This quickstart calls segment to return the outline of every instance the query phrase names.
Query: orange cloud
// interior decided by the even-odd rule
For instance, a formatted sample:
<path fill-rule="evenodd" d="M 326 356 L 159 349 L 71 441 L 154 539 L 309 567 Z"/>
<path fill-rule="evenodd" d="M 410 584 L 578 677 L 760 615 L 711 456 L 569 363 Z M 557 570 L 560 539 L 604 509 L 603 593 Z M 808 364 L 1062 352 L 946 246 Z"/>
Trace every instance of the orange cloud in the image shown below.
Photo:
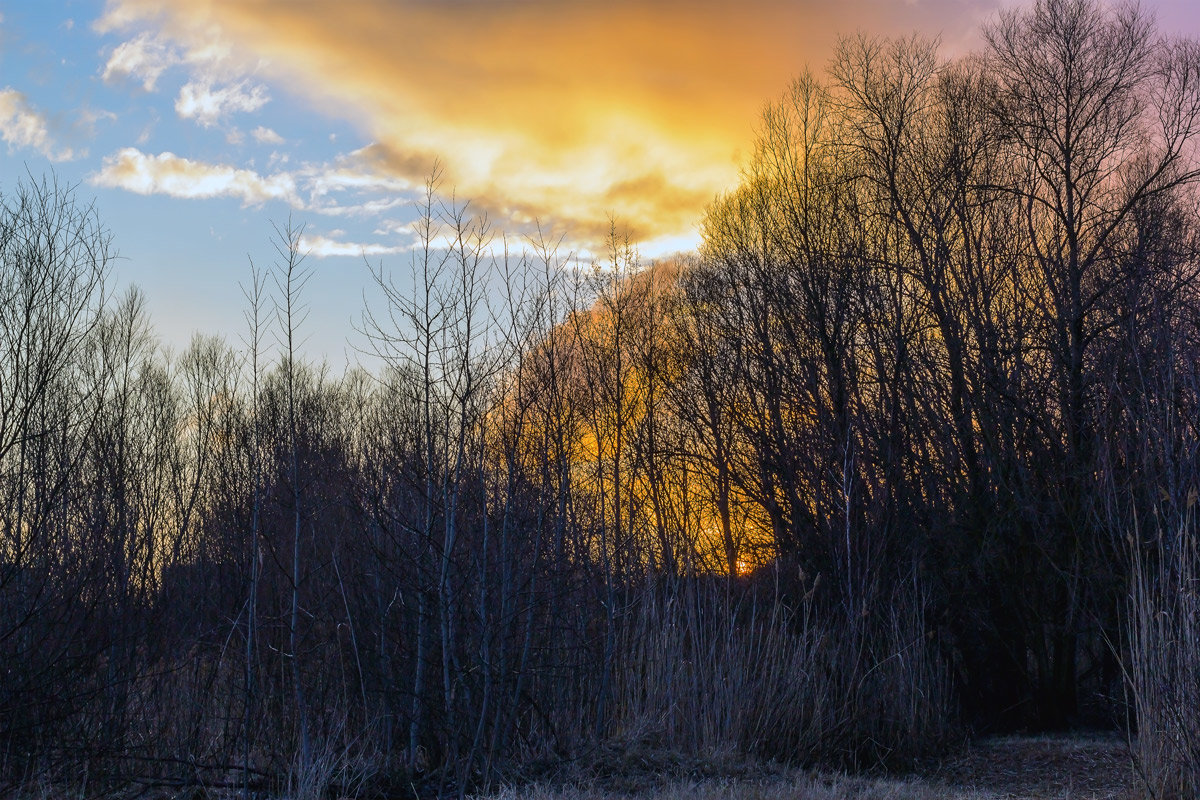
<path fill-rule="evenodd" d="M 810 62 L 820 69 L 839 31 L 943 32 L 951 44 L 966 35 L 999 0 L 748 0 L 739 3 L 625 0 L 348 0 L 330 4 L 287 0 L 113 0 L 102 28 L 133 28 L 148 22 L 187 49 L 212 48 L 214 35 L 275 86 L 303 96 L 316 111 L 352 118 L 378 143 L 371 151 L 378 169 L 393 177 L 419 181 L 440 159 L 449 184 L 496 215 L 563 225 L 575 239 L 606 231 L 610 213 L 628 221 L 643 241 L 694 233 L 696 219 L 715 194 L 736 182 L 742 153 L 749 149 L 758 110 Z"/>

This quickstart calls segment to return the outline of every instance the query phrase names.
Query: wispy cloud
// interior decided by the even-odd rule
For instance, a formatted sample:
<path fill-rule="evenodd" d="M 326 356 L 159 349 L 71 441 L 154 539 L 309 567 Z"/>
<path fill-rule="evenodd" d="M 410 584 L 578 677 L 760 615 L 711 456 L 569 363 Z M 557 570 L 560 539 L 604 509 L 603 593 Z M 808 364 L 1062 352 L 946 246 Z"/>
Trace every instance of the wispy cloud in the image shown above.
<path fill-rule="evenodd" d="M 263 126 L 258 126 L 252 131 L 252 135 L 256 142 L 263 144 L 279 145 L 285 143 L 283 137 L 271 129 Z"/>
<path fill-rule="evenodd" d="M 53 161 L 63 161 L 70 160 L 78 155 L 71 148 L 58 147 L 51 136 L 46 116 L 30 104 L 24 94 L 10 87 L 0 88 L 0 139 L 6 143 L 10 151 L 21 149 L 33 149 Z"/>
<path fill-rule="evenodd" d="M 95 185 L 122 189 L 141 194 L 158 194 L 181 198 L 233 197 L 251 206 L 270 200 L 284 201 L 298 210 L 336 217 L 374 217 L 411 201 L 413 184 L 408 181 L 371 172 L 361 150 L 342 156 L 329 163 L 303 164 L 291 170 L 278 170 L 265 175 L 250 168 L 194 160 L 168 152 L 153 155 L 129 146 L 105 158 L 101 169 L 88 179 Z"/>
<path fill-rule="evenodd" d="M 412 195 L 406 182 L 364 172 L 360 153 L 351 153 L 327 164 L 306 164 L 290 171 L 278 171 L 264 175 L 252 169 L 225 164 L 204 162 L 182 157 L 170 152 L 147 154 L 135 148 L 125 148 L 104 159 L 101 169 L 89 177 L 90 184 L 142 194 L 189 199 L 233 198 L 253 207 L 269 201 L 283 202 L 298 210 L 334 217 L 376 217 L 409 202 Z M 377 256 L 406 252 L 412 249 L 414 236 L 411 226 L 406 225 L 389 230 L 377 230 L 374 235 L 393 242 L 351 241 L 342 230 L 307 234 L 301 244 L 303 249 L 317 258 Z"/>
<path fill-rule="evenodd" d="M 394 254 L 407 251 L 411 248 L 406 245 L 385 245 L 377 243 L 362 243 L 338 240 L 315 234 L 311 235 L 305 234 L 299 241 L 301 251 L 308 255 L 319 258 L 330 257 L 355 257 Z"/>
<path fill-rule="evenodd" d="M 232 113 L 256 111 L 269 101 L 269 96 L 265 87 L 243 80 L 222 86 L 216 86 L 206 80 L 187 82 L 181 89 L 174 108 L 180 117 L 192 119 L 204 127 L 211 127 Z"/>
<path fill-rule="evenodd" d="M 102 79 L 106 82 L 113 82 L 123 79 L 131 79 L 139 82 L 146 91 L 154 91 L 159 78 L 166 70 L 180 62 L 180 56 L 158 37 L 148 32 L 143 32 L 134 38 L 115 47 L 109 56 L 102 73 Z"/>
<path fill-rule="evenodd" d="M 247 205 L 259 205 L 269 200 L 280 200 L 298 205 L 294 178 L 286 172 L 265 177 L 253 171 L 227 165 L 198 162 L 166 152 L 150 156 L 134 148 L 126 148 L 104 159 L 101 169 L 88 180 L 95 185 L 122 189 L 144 195 L 161 194 L 179 198 L 204 198 L 229 197 L 238 199 Z"/>
<path fill-rule="evenodd" d="M 331 163 L 305 166 L 297 171 L 297 177 L 304 186 L 308 196 L 310 207 L 325 214 L 344 216 L 374 216 L 409 201 L 413 192 L 422 183 L 379 170 L 371 147 L 367 147 L 340 157 Z"/>

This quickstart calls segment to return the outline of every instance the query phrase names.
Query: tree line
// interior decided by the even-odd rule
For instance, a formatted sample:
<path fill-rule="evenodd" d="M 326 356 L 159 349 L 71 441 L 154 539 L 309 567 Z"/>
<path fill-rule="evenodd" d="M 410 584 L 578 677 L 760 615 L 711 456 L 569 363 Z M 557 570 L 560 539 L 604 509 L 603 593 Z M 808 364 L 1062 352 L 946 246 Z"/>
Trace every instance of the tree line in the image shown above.
<path fill-rule="evenodd" d="M 180 354 L 161 350 L 139 293 L 112 294 L 112 243 L 95 211 L 54 181 L 17 183 L 0 208 L 0 779 L 4 791 L 63 785 L 181 787 L 301 796 L 455 794 L 572 764 L 598 766 L 624 752 L 746 756 L 866 768 L 908 765 L 976 732 L 1106 726 L 1135 731 L 1140 770 L 1156 793 L 1185 795 L 1200 786 L 1200 659 L 1196 588 L 1200 297 L 1196 192 L 1200 173 L 1200 43 L 1165 36 L 1142 10 L 1079 0 L 1042 0 L 987 25 L 981 51 L 947 62 L 929 39 L 843 38 L 824 76 L 804 75 L 764 110 L 740 184 L 709 205 L 698 252 L 646 265 L 615 223 L 604 254 L 588 264 L 545 235 L 514 244 L 468 205 L 445 203 L 436 172 L 420 202 L 417 250 L 400 272 L 372 264 L 375 289 L 356 336 L 380 369 L 335 375 L 301 357 L 308 273 L 298 226 L 277 228 L 275 262 L 246 278 L 246 323 L 236 342 L 199 336 Z"/>

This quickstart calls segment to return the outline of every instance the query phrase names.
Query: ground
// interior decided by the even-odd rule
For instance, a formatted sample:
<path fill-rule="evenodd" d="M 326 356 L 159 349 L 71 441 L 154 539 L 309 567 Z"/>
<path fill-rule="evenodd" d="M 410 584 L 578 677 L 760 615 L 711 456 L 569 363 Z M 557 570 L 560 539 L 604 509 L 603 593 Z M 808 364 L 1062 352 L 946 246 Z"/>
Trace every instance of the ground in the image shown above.
<path fill-rule="evenodd" d="M 678 777 L 654 782 L 643 779 L 632 783 L 602 779 L 587 786 L 565 788 L 531 787 L 503 790 L 488 800 L 1125 800 L 1139 797 L 1126 741 L 1110 737 L 1008 737 L 983 741 L 933 767 L 922 776 L 902 779 L 879 779 L 786 770 L 748 771 L 736 777 Z"/>
<path fill-rule="evenodd" d="M 988 798 L 1040 800 L 1044 798 L 1086 798 L 1090 800 L 1113 800 L 1129 797 L 1137 782 L 1126 740 L 1109 737 L 1063 738 L 1014 738 L 984 740 L 963 754 L 946 762 L 933 774 L 947 785 L 982 790 Z"/>

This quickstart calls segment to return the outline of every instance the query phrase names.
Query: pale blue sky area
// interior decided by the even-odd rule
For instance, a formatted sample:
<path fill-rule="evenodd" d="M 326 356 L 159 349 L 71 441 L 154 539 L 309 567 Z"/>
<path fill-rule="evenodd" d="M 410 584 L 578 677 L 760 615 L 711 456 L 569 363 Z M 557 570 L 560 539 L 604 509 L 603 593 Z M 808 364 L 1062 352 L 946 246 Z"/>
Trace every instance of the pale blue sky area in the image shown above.
<path fill-rule="evenodd" d="M 9 192 L 17 179 L 55 174 L 60 182 L 77 185 L 77 198 L 85 203 L 93 200 L 121 255 L 114 265 L 116 284 L 137 284 L 146 295 L 155 326 L 166 345 L 180 350 L 195 332 L 218 333 L 235 342 L 242 333 L 244 301 L 238 282 L 248 282 L 250 256 L 263 267 L 273 261 L 272 223 L 303 222 L 309 235 L 342 243 L 351 254 L 362 243 L 399 252 L 367 256 L 375 263 L 383 257 L 401 268 L 409 238 L 386 230 L 413 217 L 407 203 L 413 193 L 380 186 L 320 193 L 314 184 L 370 141 L 350 123 L 336 116 L 318 113 L 284 91 L 251 77 L 213 80 L 217 92 L 230 85 L 252 100 L 218 105 L 209 117 L 187 116 L 176 108 L 185 85 L 196 82 L 207 65 L 167 65 L 147 89 L 145 74 L 104 73 L 116 49 L 131 38 L 128 31 L 98 32 L 93 25 L 104 12 L 104 3 L 68 0 L 61 2 L 0 3 L 0 192 Z M 151 157 L 166 153 L 207 165 L 220 165 L 296 183 L 294 196 L 256 197 L 233 185 L 210 196 L 188 197 L 161 186 L 142 194 L 126 185 L 108 185 L 103 172 L 127 147 Z M 313 272 L 306 298 L 311 309 L 305 331 L 309 353 L 339 367 L 347 357 L 347 343 L 370 282 L 362 254 L 320 257 L 319 251 L 306 262 Z M 393 205 L 384 213 L 337 213 L 347 207 L 371 201 Z M 185 175 L 180 179 L 200 188 L 205 178 Z"/>

